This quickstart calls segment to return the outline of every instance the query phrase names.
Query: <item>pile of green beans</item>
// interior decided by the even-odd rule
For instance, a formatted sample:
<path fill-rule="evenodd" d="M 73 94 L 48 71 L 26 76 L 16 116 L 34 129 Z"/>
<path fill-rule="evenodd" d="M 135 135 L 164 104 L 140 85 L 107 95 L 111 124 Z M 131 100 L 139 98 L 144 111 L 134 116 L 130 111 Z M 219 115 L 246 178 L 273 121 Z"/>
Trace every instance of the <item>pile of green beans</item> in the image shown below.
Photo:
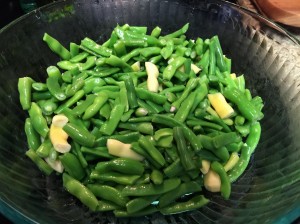
<path fill-rule="evenodd" d="M 48 161 L 60 161 L 63 166 L 62 178 L 65 189 L 93 211 L 113 211 L 117 217 L 131 217 L 148 215 L 157 212 L 167 215 L 197 209 L 207 204 L 209 200 L 204 196 L 203 175 L 200 171 L 203 159 L 211 162 L 211 169 L 219 175 L 221 180 L 221 195 L 227 200 L 230 196 L 231 183 L 240 177 L 248 165 L 251 156 L 259 141 L 261 130 L 259 120 L 263 118 L 263 100 L 258 96 L 252 97 L 250 90 L 246 88 L 244 76 L 240 75 L 236 79 L 231 78 L 231 59 L 224 56 L 217 35 L 205 40 L 199 37 L 195 40 L 187 39 L 186 34 L 189 24 L 172 33 L 163 36 L 160 27 L 155 27 L 149 34 L 147 27 L 126 25 L 114 27 L 109 39 L 101 45 L 86 36 L 79 44 L 71 43 L 69 50 L 49 34 L 45 34 L 43 40 L 61 59 L 56 66 L 49 66 L 46 70 L 48 76 L 44 82 L 38 82 L 29 77 L 20 78 L 18 84 L 21 107 L 30 114 L 25 123 L 25 131 L 29 148 L 26 154 L 47 176 L 54 172 Z M 62 128 L 68 135 L 68 142 L 71 146 L 71 151 L 64 153 L 55 151 L 49 135 L 49 131 L 53 115 L 62 114 L 68 118 L 68 123 Z M 209 93 L 222 93 L 235 112 L 227 119 L 220 118 L 207 98 Z M 107 147 L 107 139 L 114 139 L 130 145 L 132 151 L 142 156 L 143 160 L 111 155 Z M 145 62 L 150 62 L 156 65 L 159 71 L 158 79 L 159 87 L 157 92 L 148 91 Z M 228 161 L 232 153 L 238 153 L 240 157 L 232 169 L 226 172 L 223 167 Z M 196 73 L 192 66 L 197 66 L 201 70 Z"/>

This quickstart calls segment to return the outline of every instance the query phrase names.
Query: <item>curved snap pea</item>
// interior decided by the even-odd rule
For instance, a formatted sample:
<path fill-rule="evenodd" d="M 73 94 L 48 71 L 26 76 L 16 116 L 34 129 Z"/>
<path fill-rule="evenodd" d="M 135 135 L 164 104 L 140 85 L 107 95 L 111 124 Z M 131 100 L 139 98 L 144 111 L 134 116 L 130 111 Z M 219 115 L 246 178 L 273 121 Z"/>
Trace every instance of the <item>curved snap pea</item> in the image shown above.
<path fill-rule="evenodd" d="M 66 96 L 69 97 L 73 96 L 77 92 L 82 89 L 85 84 L 85 81 L 82 79 L 78 79 L 72 84 L 67 86 L 66 90 L 65 91 Z"/>
<path fill-rule="evenodd" d="M 157 26 L 152 30 L 150 35 L 154 37 L 158 37 L 159 36 L 161 32 L 161 28 Z"/>
<path fill-rule="evenodd" d="M 57 114 L 62 112 L 65 108 L 69 108 L 70 107 L 76 103 L 85 95 L 83 90 L 82 89 L 78 91 L 72 96 L 72 97 L 68 99 L 65 103 L 60 105 L 55 111 L 56 114 L 57 112 Z"/>
<path fill-rule="evenodd" d="M 86 120 L 92 117 L 98 113 L 101 107 L 105 104 L 108 99 L 108 97 L 107 95 L 103 93 L 99 93 L 97 97 L 95 98 L 93 103 L 89 106 L 87 108 L 83 116 L 82 117 L 83 120 Z"/>
<path fill-rule="evenodd" d="M 77 198 L 85 205 L 91 209 L 92 211 L 96 211 L 96 210 L 99 205 L 98 201 L 94 194 L 86 187 L 81 183 L 67 174 L 65 173 L 64 172 L 62 179 L 63 177 L 63 185 L 68 192 Z"/>
<path fill-rule="evenodd" d="M 50 154 L 50 152 L 53 146 L 49 138 L 46 138 L 42 144 L 40 145 L 36 151 L 36 152 L 40 157 L 45 158 L 49 156 Z"/>
<path fill-rule="evenodd" d="M 230 182 L 234 182 L 245 170 L 249 164 L 250 158 L 258 143 L 260 138 L 261 132 L 261 127 L 259 122 L 256 122 L 251 125 L 250 130 L 249 136 L 247 137 L 246 144 L 243 145 L 241 149 L 241 154 L 239 159 L 237 163 L 228 173 L 229 178 Z"/>
<path fill-rule="evenodd" d="M 150 175 L 150 178 L 155 185 L 159 185 L 162 184 L 163 180 L 163 175 L 159 170 L 156 169 L 152 170 L 152 171 Z"/>
<path fill-rule="evenodd" d="M 180 122 L 185 122 L 189 114 L 190 113 L 194 103 L 196 95 L 197 94 L 196 91 L 194 91 L 184 100 L 178 109 L 175 115 L 174 119 L 178 120 Z"/>
<path fill-rule="evenodd" d="M 202 195 L 196 195 L 191 199 L 186 202 L 176 203 L 174 203 L 170 205 L 159 210 L 163 215 L 167 215 L 179 213 L 192 210 L 197 209 L 204 206 L 205 205 L 210 201 L 207 199 Z"/>
<path fill-rule="evenodd" d="M 133 185 L 140 177 L 140 175 L 125 175 L 120 173 L 114 172 L 99 173 L 99 172 L 95 170 L 91 172 L 90 177 L 91 179 L 106 182 L 113 182 L 124 185 Z M 127 196 L 125 195 L 121 194 L 124 196 Z"/>
<path fill-rule="evenodd" d="M 113 211 L 117 209 L 121 209 L 119 208 L 121 207 L 109 201 L 104 200 L 100 200 L 99 202 L 98 200 L 98 207 L 97 205 L 96 211 L 102 211 L 100 212 L 109 211 Z"/>
<path fill-rule="evenodd" d="M 95 98 L 96 98 L 96 95 L 92 95 L 94 94 L 90 95 L 87 95 L 86 99 L 82 102 L 82 100 L 77 106 L 73 108 L 73 113 L 78 116 L 79 116 L 84 113 L 89 106 L 93 103 Z"/>
<path fill-rule="evenodd" d="M 125 207 L 127 202 L 129 201 L 129 198 L 122 196 L 120 191 L 115 188 L 111 186 L 106 185 L 94 184 L 88 184 L 87 187 L 95 196 L 108 201 L 113 202 L 113 203 L 122 207 Z"/>
<path fill-rule="evenodd" d="M 200 140 L 199 139 L 194 133 L 192 130 L 185 126 L 182 130 L 183 130 L 183 133 L 186 140 L 190 143 L 192 148 L 193 148 L 195 152 L 199 152 L 203 147 Z"/>
<path fill-rule="evenodd" d="M 177 57 L 171 62 L 169 64 L 164 70 L 163 73 L 163 79 L 167 80 L 171 80 L 175 73 L 178 68 L 183 65 L 186 59 L 187 58 L 181 57 L 183 56 L 179 56 Z"/>
<path fill-rule="evenodd" d="M 230 195 L 231 191 L 231 184 L 229 180 L 229 178 L 224 168 L 219 162 L 215 161 L 213 163 L 212 161 L 210 168 L 214 171 L 220 176 L 221 182 L 221 194 L 223 198 L 228 199 Z"/>
<path fill-rule="evenodd" d="M 183 27 L 176 31 L 167 35 L 163 36 L 163 38 L 175 38 L 180 36 L 186 33 L 189 27 L 189 23 L 186 23 Z"/>
<path fill-rule="evenodd" d="M 62 79 L 62 75 L 59 69 L 55 66 L 51 66 L 47 67 L 46 71 L 48 75 L 48 77 L 54 77 L 58 79 L 60 82 Z"/>
<path fill-rule="evenodd" d="M 215 43 L 215 51 L 216 59 L 216 63 L 221 72 L 227 71 L 226 70 L 227 66 L 226 65 L 223 54 L 221 46 L 219 40 L 218 36 L 214 36 L 211 38 Z"/>
<path fill-rule="evenodd" d="M 194 181 L 190 181 L 192 182 L 188 182 L 180 184 L 179 187 L 173 190 L 166 193 L 159 197 L 159 207 L 162 208 L 170 204 L 182 196 L 186 194 L 194 193 L 196 192 L 200 192 L 202 189 L 202 187 L 198 182 Z"/>
<path fill-rule="evenodd" d="M 263 113 L 256 108 L 246 97 L 241 91 L 236 88 L 225 88 L 223 92 L 223 95 L 237 106 L 242 115 L 247 119 L 251 121 L 255 121 L 259 120 L 263 118 Z"/>
<path fill-rule="evenodd" d="M 69 45 L 71 57 L 74 57 L 79 54 L 79 47 L 76 43 L 70 42 L 70 45 Z"/>
<path fill-rule="evenodd" d="M 177 146 L 178 153 L 181 160 L 181 162 L 185 170 L 190 171 L 188 170 L 192 170 L 196 168 L 194 163 L 193 162 L 191 155 L 188 151 L 187 147 L 186 146 L 186 140 L 185 140 L 182 127 L 174 127 L 173 130 L 173 135 L 176 142 Z"/>
<path fill-rule="evenodd" d="M 135 213 L 142 210 L 147 207 L 159 197 L 159 195 L 153 195 L 149 196 L 135 198 L 133 199 L 128 202 L 127 201 L 126 208 L 128 213 L 130 214 Z"/>
<path fill-rule="evenodd" d="M 118 127 L 120 128 L 129 129 L 127 130 L 137 131 L 144 134 L 153 135 L 153 125 L 149 122 L 141 122 L 139 123 L 119 123 Z"/>
<path fill-rule="evenodd" d="M 85 154 L 95 156 L 93 157 L 99 159 L 99 157 L 102 158 L 112 159 L 115 158 L 115 157 L 109 154 L 108 151 L 107 147 L 95 147 L 93 148 L 81 147 L 81 152 Z"/>
<path fill-rule="evenodd" d="M 27 138 L 27 142 L 30 149 L 33 149 L 35 151 L 40 147 L 41 143 L 40 137 L 39 133 L 35 130 L 32 124 L 32 122 L 30 118 L 27 118 L 25 121 L 25 133 Z"/>
<path fill-rule="evenodd" d="M 87 94 L 88 94 L 92 92 L 95 87 L 100 87 L 105 85 L 105 81 L 102 78 L 98 77 L 91 77 L 93 78 L 87 79 L 85 80 L 83 89 L 86 95 Z"/>
<path fill-rule="evenodd" d="M 31 104 L 31 91 L 32 85 L 34 82 L 35 81 L 31 78 L 29 77 L 18 78 L 18 83 L 19 99 L 23 110 L 27 110 L 30 108 Z"/>
<path fill-rule="evenodd" d="M 120 121 L 125 109 L 125 106 L 122 104 L 116 104 L 112 109 L 108 120 L 101 126 L 100 131 L 103 134 L 108 135 L 112 135 L 116 128 L 117 128 L 119 121 Z"/>
<path fill-rule="evenodd" d="M 142 175 L 143 171 L 144 173 L 144 168 L 142 163 L 138 161 L 132 159 L 126 158 L 118 158 L 116 159 L 104 162 L 99 162 L 94 169 L 101 173 L 112 171 L 114 171 L 126 174 L 137 175 Z"/>
<path fill-rule="evenodd" d="M 82 52 L 78 54 L 70 59 L 69 61 L 73 63 L 77 63 L 83 60 L 89 56 L 89 53 L 85 52 Z"/>
<path fill-rule="evenodd" d="M 172 103 L 172 107 L 175 108 L 172 110 L 174 110 L 178 109 L 183 101 L 188 97 L 192 90 L 196 88 L 198 86 L 199 82 L 199 78 L 190 78 L 186 85 L 186 87 L 181 95 L 176 101 Z"/>
<path fill-rule="evenodd" d="M 215 147 L 215 148 L 219 148 L 227 145 L 227 144 L 240 142 L 242 140 L 240 136 L 235 132 L 229 132 L 227 133 L 223 133 L 216 136 L 212 138 L 213 143 Z"/>
<path fill-rule="evenodd" d="M 94 146 L 95 142 L 95 136 L 93 135 L 87 130 L 76 124 L 72 123 L 67 123 L 63 128 L 63 129 L 74 141 L 83 146 L 91 147 Z"/>
<path fill-rule="evenodd" d="M 139 98 L 145 100 L 149 100 L 153 102 L 161 105 L 165 103 L 167 101 L 167 97 L 163 95 L 157 93 L 151 92 L 145 89 L 141 88 L 136 88 L 136 93 Z"/>
<path fill-rule="evenodd" d="M 99 45 L 95 42 L 89 38 L 85 37 L 87 38 L 85 38 L 81 41 L 81 45 L 90 50 L 96 53 L 105 57 L 109 57 L 112 53 L 112 50 L 106 47 Z"/>
<path fill-rule="evenodd" d="M 54 97 L 60 101 L 62 101 L 66 99 L 66 95 L 65 94 L 61 88 L 61 86 L 60 85 L 57 77 L 48 77 L 46 81 L 47 86 L 49 91 Z"/>
<path fill-rule="evenodd" d="M 69 51 L 59 43 L 56 39 L 49 35 L 50 34 L 45 33 L 43 37 L 43 41 L 45 41 L 50 49 L 55 53 L 59 55 L 62 59 L 66 60 L 70 59 L 71 55 Z"/>
<path fill-rule="evenodd" d="M 142 196 L 159 195 L 167 192 L 172 190 L 176 188 L 180 185 L 180 181 L 181 182 L 179 178 L 170 178 L 172 179 L 167 179 L 160 185 L 156 185 L 151 183 L 149 184 L 143 184 L 131 186 L 126 186 L 122 191 L 122 195 L 125 196 Z"/>
<path fill-rule="evenodd" d="M 166 162 L 165 159 L 161 153 L 153 144 L 147 137 L 143 136 L 142 135 L 138 141 L 139 144 L 152 158 L 154 160 L 159 164 L 162 166 L 164 166 Z"/>
<path fill-rule="evenodd" d="M 80 162 L 76 156 L 74 154 L 67 152 L 60 156 L 59 155 L 59 159 L 62 163 L 67 173 L 72 177 L 78 180 L 80 180 L 85 176 L 85 172 Z"/>
<path fill-rule="evenodd" d="M 29 149 L 25 154 L 34 162 L 41 171 L 47 175 L 50 175 L 53 171 L 53 170 L 43 159 L 39 157 L 33 149 Z"/>
<path fill-rule="evenodd" d="M 45 138 L 47 135 L 49 131 L 49 130 L 46 119 L 43 117 L 41 108 L 34 102 L 32 102 L 29 110 L 29 114 L 32 124 L 34 128 L 41 136 Z"/>
<path fill-rule="evenodd" d="M 33 84 L 32 82 L 32 87 L 34 90 L 42 92 L 43 91 L 47 91 L 48 89 L 46 84 L 44 83 L 38 82 L 34 82 Z"/>

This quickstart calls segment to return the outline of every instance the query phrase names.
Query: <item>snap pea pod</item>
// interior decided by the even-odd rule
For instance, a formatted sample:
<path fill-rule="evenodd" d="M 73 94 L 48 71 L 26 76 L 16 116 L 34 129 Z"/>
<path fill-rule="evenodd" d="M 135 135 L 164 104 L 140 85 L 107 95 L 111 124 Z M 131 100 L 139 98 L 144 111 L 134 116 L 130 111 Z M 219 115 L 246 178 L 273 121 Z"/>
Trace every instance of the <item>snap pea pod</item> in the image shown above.
<path fill-rule="evenodd" d="M 32 86 L 34 82 L 34 81 L 32 78 L 28 77 L 22 77 L 24 78 L 19 78 L 18 83 L 18 88 L 20 104 L 21 104 L 23 110 L 27 110 L 30 108 L 31 104 L 31 92 Z"/>
<path fill-rule="evenodd" d="M 74 95 L 80 90 L 84 87 L 85 83 L 86 82 L 82 79 L 77 79 L 75 82 L 67 86 L 65 90 L 66 97 L 70 97 Z"/>
<path fill-rule="evenodd" d="M 66 108 L 68 108 L 75 104 L 76 103 L 85 95 L 83 90 L 80 90 L 78 91 L 70 98 L 63 104 L 60 105 L 55 111 L 55 113 L 59 114 L 60 113 Z"/>
<path fill-rule="evenodd" d="M 186 59 L 187 58 L 181 57 L 183 56 L 179 56 L 176 58 L 171 62 L 170 63 L 164 70 L 163 73 L 163 79 L 167 80 L 171 80 L 175 73 L 177 69 L 181 66 L 182 66 Z"/>
<path fill-rule="evenodd" d="M 185 122 L 193 106 L 195 100 L 196 94 L 196 92 L 194 91 L 184 100 L 178 109 L 176 115 L 175 113 L 174 119 L 175 119 L 180 122 Z"/>
<path fill-rule="evenodd" d="M 135 88 L 132 77 L 131 78 L 128 74 L 124 80 L 127 92 L 128 100 L 129 107 L 133 109 L 137 107 L 138 107 L 137 97 L 136 93 Z"/>
<path fill-rule="evenodd" d="M 41 143 L 40 137 L 38 132 L 34 129 L 32 122 L 30 118 L 27 118 L 25 121 L 25 127 L 24 127 L 27 140 L 28 146 L 29 148 L 34 150 L 35 151 L 40 147 Z"/>
<path fill-rule="evenodd" d="M 94 169 L 101 173 L 102 172 L 103 173 L 111 171 L 119 172 L 121 173 L 133 175 L 140 175 L 144 172 L 144 168 L 141 162 L 132 159 L 126 158 L 118 158 L 116 159 L 104 162 L 99 162 Z"/>
<path fill-rule="evenodd" d="M 59 43 L 56 39 L 49 35 L 50 34 L 45 33 L 43 37 L 43 41 L 47 43 L 48 47 L 55 53 L 59 55 L 62 59 L 66 60 L 70 59 L 71 55 L 69 51 Z"/>
<path fill-rule="evenodd" d="M 158 94 L 158 93 L 151 92 L 142 88 L 136 88 L 136 93 L 139 98 L 145 100 L 149 100 L 155 103 L 160 104 L 164 104 L 167 100 L 166 96 Z"/>
<path fill-rule="evenodd" d="M 45 139 L 43 143 L 41 143 L 39 147 L 38 147 L 36 151 L 37 155 L 43 158 L 45 158 L 49 156 L 52 148 L 53 146 L 49 138 Z"/>
<path fill-rule="evenodd" d="M 77 198 L 85 205 L 91 209 L 92 211 L 96 211 L 96 210 L 99 205 L 97 198 L 95 196 L 90 190 L 77 180 L 68 175 L 69 174 L 64 173 L 62 176 L 63 180 L 63 185 L 68 192 L 73 195 Z"/>
<path fill-rule="evenodd" d="M 108 151 L 107 147 L 97 147 L 91 148 L 85 147 L 81 147 L 81 152 L 86 155 L 86 154 L 88 155 L 92 155 L 98 159 L 101 158 L 111 159 L 115 158 L 115 157 L 109 154 Z"/>
<path fill-rule="evenodd" d="M 183 27 L 176 31 L 167 35 L 163 36 L 163 38 L 175 38 L 180 36 L 186 33 L 189 27 L 189 23 L 186 23 Z"/>
<path fill-rule="evenodd" d="M 248 100 L 244 94 L 240 92 L 241 91 L 236 88 L 225 88 L 223 94 L 225 97 L 235 104 L 236 104 L 239 110 L 243 116 L 247 119 L 251 121 L 256 121 L 262 119 L 263 115 L 260 111 L 256 109 L 254 105 Z"/>
<path fill-rule="evenodd" d="M 146 134 L 153 135 L 153 125 L 149 122 L 142 122 L 138 123 L 119 123 L 118 127 L 120 128 L 129 129 L 127 130 L 137 131 L 141 133 Z"/>
<path fill-rule="evenodd" d="M 130 186 L 128 185 L 133 185 L 140 177 L 140 175 L 128 175 L 122 174 L 115 172 L 111 172 L 101 173 L 97 172 L 99 171 L 93 170 L 90 175 L 90 178 L 94 180 L 97 180 L 105 182 L 114 182 L 120 184 Z M 123 192 L 122 191 L 122 196 L 127 196 L 123 194 Z"/>
<path fill-rule="evenodd" d="M 43 137 L 45 138 L 47 135 L 49 131 L 49 127 L 48 127 L 46 119 L 43 117 L 41 108 L 34 102 L 33 103 L 32 101 L 31 106 L 28 112 L 32 123 L 33 128 Z"/>
<path fill-rule="evenodd" d="M 94 100 L 96 97 L 96 95 L 87 95 L 85 100 L 83 102 L 81 101 L 77 106 L 72 109 L 74 114 L 78 116 L 82 115 L 91 104 L 93 104 Z"/>
<path fill-rule="evenodd" d="M 178 188 L 175 189 L 166 193 L 159 197 L 159 207 L 161 208 L 165 207 L 173 202 L 182 196 L 186 194 L 194 193 L 196 192 L 200 192 L 202 189 L 202 187 L 198 182 L 194 181 L 190 181 L 192 182 L 181 183 Z"/>
<path fill-rule="evenodd" d="M 113 203 L 122 207 L 125 207 L 127 203 L 129 200 L 129 198 L 122 196 L 120 191 L 115 188 L 111 186 L 106 185 L 94 184 L 88 184 L 87 187 L 95 196 L 105 200 L 108 201 L 113 202 Z"/>
<path fill-rule="evenodd" d="M 186 144 L 186 140 L 185 140 L 182 127 L 174 127 L 173 130 L 174 139 L 175 139 L 177 146 L 178 153 L 182 164 L 185 170 L 187 171 L 195 169 L 195 166 L 192 159 L 190 154 L 187 149 Z"/>
<path fill-rule="evenodd" d="M 188 211 L 201 208 L 202 207 L 208 203 L 209 203 L 209 200 L 202 195 L 197 195 L 193 197 L 193 198 L 186 202 L 174 203 L 164 208 L 158 210 L 164 215 L 167 215 L 179 213 L 186 211 Z"/>
<path fill-rule="evenodd" d="M 90 132 L 78 125 L 73 123 L 67 123 L 63 128 L 64 131 L 76 142 L 83 146 L 91 147 L 94 146 L 95 142 L 95 136 L 90 133 Z"/>
<path fill-rule="evenodd" d="M 33 82 L 32 85 L 32 89 L 36 90 L 37 91 L 47 91 L 48 89 L 46 84 L 45 83 L 37 82 Z M 26 87 L 22 87 L 22 89 L 24 88 Z"/>
<path fill-rule="evenodd" d="M 33 149 L 29 149 L 29 150 L 25 152 L 26 156 L 30 158 L 37 166 L 41 171 L 47 175 L 50 175 L 53 171 L 53 170 L 43 159 L 39 157 Z"/>
<path fill-rule="evenodd" d="M 176 188 L 180 185 L 180 179 L 178 178 L 170 178 L 172 179 L 167 179 L 160 185 L 155 185 L 151 183 L 149 184 L 143 184 L 130 186 L 126 186 L 122 191 L 122 195 L 125 196 L 142 196 L 159 195 L 167 192 L 172 190 Z"/>
<path fill-rule="evenodd" d="M 124 143 L 131 143 L 136 141 L 140 138 L 141 134 L 138 132 L 130 132 L 130 133 L 122 135 L 118 135 L 102 136 L 97 139 L 95 145 L 99 147 L 100 146 L 105 146 L 107 142 L 107 139 L 115 139 Z"/>
<path fill-rule="evenodd" d="M 60 156 L 59 155 L 59 159 L 62 163 L 67 173 L 72 177 L 78 180 L 80 180 L 85 176 L 85 172 L 80 162 L 76 156 L 74 154 L 67 152 Z"/>
<path fill-rule="evenodd" d="M 116 129 L 119 122 L 120 121 L 125 109 L 125 106 L 122 104 L 118 104 L 113 107 L 108 120 L 101 126 L 100 131 L 102 134 L 107 135 L 112 135 L 115 130 Z"/>
<path fill-rule="evenodd" d="M 147 207 L 159 197 L 158 195 L 152 195 L 150 196 L 140 197 L 133 199 L 128 202 L 127 201 L 126 208 L 128 213 L 130 214 L 135 213 L 142 210 Z"/>
<path fill-rule="evenodd" d="M 163 156 L 160 152 L 147 137 L 143 136 L 141 136 L 138 141 L 140 145 L 156 162 L 162 166 L 164 166 L 166 162 L 164 157 Z"/>
<path fill-rule="evenodd" d="M 150 178 L 154 184 L 158 185 L 162 184 L 164 178 L 163 175 L 159 170 L 156 169 L 152 170 L 152 171 L 150 175 Z"/>
<path fill-rule="evenodd" d="M 85 112 L 84 113 L 82 117 L 83 120 L 85 120 L 89 119 L 98 113 L 101 107 L 105 104 L 108 99 L 108 97 L 107 95 L 103 93 L 99 93 L 97 97 L 94 100 L 92 104 L 87 107 Z"/>
<path fill-rule="evenodd" d="M 251 125 L 250 130 L 249 136 L 247 137 L 246 144 L 243 145 L 241 149 L 241 154 L 239 159 L 237 163 L 228 173 L 229 178 L 230 182 L 232 182 L 236 181 L 239 176 L 244 172 L 249 163 L 250 159 L 250 158 L 258 143 L 260 138 L 261 132 L 261 127 L 259 122 L 256 122 Z"/>
<path fill-rule="evenodd" d="M 107 48 L 103 46 L 98 45 L 98 44 L 89 38 L 85 37 L 87 38 L 85 38 L 81 41 L 81 45 L 94 52 L 96 52 L 96 53 L 105 57 L 109 57 L 112 53 L 112 50 Z"/>
<path fill-rule="evenodd" d="M 66 99 L 66 95 L 63 90 L 62 90 L 57 77 L 48 77 L 46 81 L 47 85 L 47 87 L 49 91 L 54 97 L 60 101 L 62 101 Z"/>

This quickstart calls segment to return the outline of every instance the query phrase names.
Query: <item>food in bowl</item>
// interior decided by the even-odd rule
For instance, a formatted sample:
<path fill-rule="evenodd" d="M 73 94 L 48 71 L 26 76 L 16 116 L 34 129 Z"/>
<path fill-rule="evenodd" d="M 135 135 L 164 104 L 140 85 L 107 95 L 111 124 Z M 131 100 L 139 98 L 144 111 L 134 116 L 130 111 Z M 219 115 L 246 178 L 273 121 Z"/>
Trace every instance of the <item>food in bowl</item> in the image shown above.
<path fill-rule="evenodd" d="M 157 26 L 147 35 L 147 27 L 126 25 L 114 27 L 109 39 L 101 45 L 86 36 L 79 45 L 71 42 L 69 51 L 47 32 L 43 39 L 50 49 L 62 59 L 56 66 L 51 65 L 46 69 L 48 76 L 45 83 L 35 81 L 29 77 L 20 78 L 18 84 L 21 106 L 29 115 L 25 122 L 25 129 L 29 150 L 25 153 L 47 176 L 54 172 L 61 173 L 65 189 L 93 211 L 113 211 L 117 217 L 129 217 L 147 215 L 158 211 L 165 215 L 188 211 L 202 207 L 210 201 L 205 196 L 205 191 L 219 192 L 225 200 L 230 197 L 231 185 L 245 170 L 259 141 L 261 129 L 259 121 L 263 118 L 263 102 L 260 96 L 252 96 L 244 77 L 231 72 L 231 60 L 223 55 L 221 45 L 217 36 L 204 40 L 199 37 L 195 40 L 187 39 L 186 33 L 189 23 L 171 34 L 161 35 L 161 28 Z"/>

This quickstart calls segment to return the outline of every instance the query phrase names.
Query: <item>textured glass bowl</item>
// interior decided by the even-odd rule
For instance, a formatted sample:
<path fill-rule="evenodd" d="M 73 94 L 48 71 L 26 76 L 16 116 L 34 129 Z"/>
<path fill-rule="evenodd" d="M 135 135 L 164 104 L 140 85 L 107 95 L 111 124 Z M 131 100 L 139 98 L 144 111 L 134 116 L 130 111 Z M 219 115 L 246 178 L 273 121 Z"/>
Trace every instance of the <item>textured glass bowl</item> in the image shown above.
<path fill-rule="evenodd" d="M 292 211 L 299 212 L 300 196 L 300 92 L 299 47 L 294 39 L 277 26 L 255 14 L 231 4 L 214 0 L 201 1 L 117 0 L 65 0 L 39 9 L 17 20 L 0 31 L 0 175 L 0 211 L 15 222 L 30 223 L 155 223 L 163 224 L 168 223 L 270 223 L 283 217 Z M 43 33 L 47 32 L 60 40 L 66 47 L 71 41 L 77 43 L 86 36 L 101 42 L 105 40 L 117 23 L 148 26 L 150 30 L 157 25 L 166 33 L 175 30 L 187 22 L 191 25 L 187 34 L 189 38 L 219 36 L 224 52 L 233 62 L 233 72 L 245 74 L 247 83 L 254 95 L 261 95 L 265 103 L 264 111 L 265 117 L 262 121 L 262 137 L 248 168 L 242 177 L 233 184 L 230 200 L 224 200 L 218 195 L 210 195 L 211 203 L 199 210 L 172 216 L 156 215 L 132 219 L 117 219 L 110 213 L 91 213 L 75 199 L 63 190 L 60 177 L 54 174 L 46 178 L 24 154 L 27 148 L 23 127 L 26 113 L 21 110 L 18 99 L 17 78 L 30 75 L 36 80 L 45 80 L 46 75 L 45 68 L 56 63 L 58 59 L 42 41 Z"/>

